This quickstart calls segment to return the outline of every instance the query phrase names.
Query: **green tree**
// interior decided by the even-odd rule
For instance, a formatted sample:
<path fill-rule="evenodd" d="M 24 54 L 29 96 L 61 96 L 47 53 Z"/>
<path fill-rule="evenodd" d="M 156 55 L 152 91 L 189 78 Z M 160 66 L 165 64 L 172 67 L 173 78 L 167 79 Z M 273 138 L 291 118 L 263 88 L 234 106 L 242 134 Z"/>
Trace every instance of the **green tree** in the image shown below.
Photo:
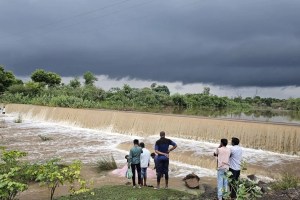
<path fill-rule="evenodd" d="M 57 74 L 52 72 L 48 72 L 42 69 L 38 69 L 34 71 L 31 76 L 32 81 L 40 83 L 43 83 L 51 87 L 57 85 L 61 83 L 61 77 Z"/>
<path fill-rule="evenodd" d="M 47 75 L 48 75 L 48 79 L 46 83 L 48 84 L 48 86 L 52 87 L 56 85 L 59 85 L 61 83 L 61 79 L 60 75 L 57 74 L 52 72 L 48 72 Z"/>
<path fill-rule="evenodd" d="M 8 89 L 11 85 L 18 83 L 20 83 L 20 80 L 16 79 L 13 73 L 9 71 L 5 71 L 3 66 L 0 65 L 0 93 L 2 93 Z"/>
<path fill-rule="evenodd" d="M 168 87 L 164 85 L 156 85 L 156 83 L 154 83 L 151 85 L 151 89 L 154 91 L 159 93 L 163 92 L 167 94 L 168 95 L 170 95 L 170 92 Z"/>
<path fill-rule="evenodd" d="M 79 88 L 81 85 L 80 81 L 78 77 L 73 78 L 75 79 L 70 80 L 70 84 L 69 82 L 70 87 L 75 88 Z"/>
<path fill-rule="evenodd" d="M 47 185 L 50 190 L 50 199 L 52 200 L 56 189 L 59 185 L 63 185 L 67 182 L 71 184 L 70 189 L 71 193 L 85 192 L 90 190 L 86 188 L 86 182 L 80 177 L 81 163 L 80 161 L 74 161 L 71 165 L 67 166 L 63 166 L 58 163 L 60 159 L 53 159 L 42 165 L 36 173 L 37 177 L 36 181 L 38 181 L 43 185 Z M 80 183 L 80 189 L 76 191 L 75 189 L 75 185 L 74 185 L 76 181 Z"/>
<path fill-rule="evenodd" d="M 86 74 L 85 72 L 83 76 L 85 80 L 85 85 L 93 85 L 95 81 L 98 81 L 97 77 L 92 73 L 89 71 L 86 72 Z"/>
<path fill-rule="evenodd" d="M 210 87 L 204 87 L 202 94 L 205 95 L 209 95 L 210 93 Z"/>
<path fill-rule="evenodd" d="M 18 193 L 23 191 L 27 189 L 29 187 L 28 186 L 23 179 L 22 181 L 22 175 L 24 172 L 24 165 L 17 159 L 19 159 L 27 155 L 25 152 L 16 151 L 14 150 L 8 151 L 4 148 L 1 148 L 0 167 L 0 199 L 6 200 L 10 200 L 15 199 L 15 197 Z"/>

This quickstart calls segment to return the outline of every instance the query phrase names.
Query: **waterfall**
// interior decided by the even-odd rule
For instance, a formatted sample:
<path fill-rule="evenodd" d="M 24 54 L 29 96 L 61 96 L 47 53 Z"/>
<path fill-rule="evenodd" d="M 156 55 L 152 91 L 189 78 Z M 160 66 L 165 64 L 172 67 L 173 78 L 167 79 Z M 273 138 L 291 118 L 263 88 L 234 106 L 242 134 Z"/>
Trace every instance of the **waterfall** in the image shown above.
<path fill-rule="evenodd" d="M 64 123 L 78 127 L 102 130 L 110 130 L 114 132 L 131 135 L 144 136 L 157 135 L 160 131 L 164 130 L 168 136 L 194 140 L 198 141 L 219 142 L 221 138 L 226 138 L 230 140 L 232 136 L 240 138 L 242 146 L 256 149 L 260 149 L 288 154 L 295 154 L 300 155 L 300 126 L 292 125 L 253 122 L 249 121 L 241 121 L 227 120 L 204 118 L 196 116 L 187 116 L 133 112 L 114 111 L 110 110 L 82 109 L 65 108 L 15 104 L 6 104 L 6 110 L 7 114 L 20 114 L 23 119 L 30 119 L 60 123 Z"/>

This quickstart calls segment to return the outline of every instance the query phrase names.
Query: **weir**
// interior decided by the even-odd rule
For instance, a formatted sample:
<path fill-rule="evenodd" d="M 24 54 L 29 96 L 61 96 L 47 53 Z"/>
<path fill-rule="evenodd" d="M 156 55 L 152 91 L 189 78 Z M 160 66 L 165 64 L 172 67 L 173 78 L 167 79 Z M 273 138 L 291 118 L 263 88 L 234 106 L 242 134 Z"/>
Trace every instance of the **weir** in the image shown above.
<path fill-rule="evenodd" d="M 28 119 L 45 121 L 59 123 L 64 123 L 75 126 L 85 128 L 105 130 L 124 134 L 142 136 L 158 135 L 160 131 L 164 130 L 169 137 L 176 137 L 201 141 L 205 141 L 218 143 L 222 137 L 230 140 L 231 136 L 240 138 L 242 146 L 256 149 L 260 149 L 288 154 L 295 154 L 300 155 L 300 127 L 298 126 L 280 124 L 262 123 L 204 118 L 192 116 L 169 115 L 133 112 L 129 112 L 105 110 L 81 109 L 66 108 L 16 104 L 6 104 L 6 111 L 8 115 L 14 113 L 22 115 L 22 119 Z"/>

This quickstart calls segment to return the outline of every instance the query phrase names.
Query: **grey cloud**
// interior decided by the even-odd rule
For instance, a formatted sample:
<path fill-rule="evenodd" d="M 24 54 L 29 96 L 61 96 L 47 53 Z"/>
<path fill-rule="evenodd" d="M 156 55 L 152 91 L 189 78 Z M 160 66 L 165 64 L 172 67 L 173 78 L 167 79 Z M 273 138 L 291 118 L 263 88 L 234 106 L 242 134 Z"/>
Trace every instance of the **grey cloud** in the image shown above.
<path fill-rule="evenodd" d="M 300 86 L 300 81 L 297 77 L 300 71 L 300 1 L 247 0 L 211 1 L 180 0 L 152 1 L 142 0 L 114 1 L 91 1 L 67 0 L 37 1 L 33 0 L 15 1 L 4 0 L 0 2 L 0 63 L 5 65 L 7 69 L 12 70 L 18 75 L 29 75 L 35 68 L 43 68 L 47 70 L 54 71 L 64 76 L 78 76 L 89 70 L 96 74 L 106 74 L 113 78 L 129 77 L 149 80 L 166 81 L 179 81 L 186 84 L 200 82 L 218 85 L 243 86 L 286 86 L 293 85 Z"/>

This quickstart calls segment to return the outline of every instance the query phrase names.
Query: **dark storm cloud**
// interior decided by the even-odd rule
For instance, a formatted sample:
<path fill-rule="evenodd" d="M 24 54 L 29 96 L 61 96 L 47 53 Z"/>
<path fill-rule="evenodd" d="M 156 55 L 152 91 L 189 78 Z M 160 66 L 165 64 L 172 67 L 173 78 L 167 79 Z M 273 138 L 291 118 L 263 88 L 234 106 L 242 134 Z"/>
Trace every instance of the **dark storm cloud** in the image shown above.
<path fill-rule="evenodd" d="M 293 85 L 300 86 L 300 30 L 300 1 L 292 0 L 288 1 L 284 0 L 250 0 L 246 1 L 234 0 L 225 1 L 191 0 L 182 1 L 178 0 L 168 0 L 164 1 L 154 0 L 110 0 L 102 1 L 56 0 L 48 1 L 26 0 L 20 1 L 2 0 L 0 4 L 0 63 L 5 65 L 6 69 L 13 70 L 16 75 L 28 75 L 37 68 L 41 68 L 59 73 L 64 76 L 72 76 L 81 75 L 88 70 L 96 74 L 106 74 L 110 76 L 119 78 L 127 76 L 134 78 L 147 79 L 162 81 L 181 81 L 185 83 L 193 83 L 200 82 L 221 85 L 244 86 L 284 86 Z"/>

